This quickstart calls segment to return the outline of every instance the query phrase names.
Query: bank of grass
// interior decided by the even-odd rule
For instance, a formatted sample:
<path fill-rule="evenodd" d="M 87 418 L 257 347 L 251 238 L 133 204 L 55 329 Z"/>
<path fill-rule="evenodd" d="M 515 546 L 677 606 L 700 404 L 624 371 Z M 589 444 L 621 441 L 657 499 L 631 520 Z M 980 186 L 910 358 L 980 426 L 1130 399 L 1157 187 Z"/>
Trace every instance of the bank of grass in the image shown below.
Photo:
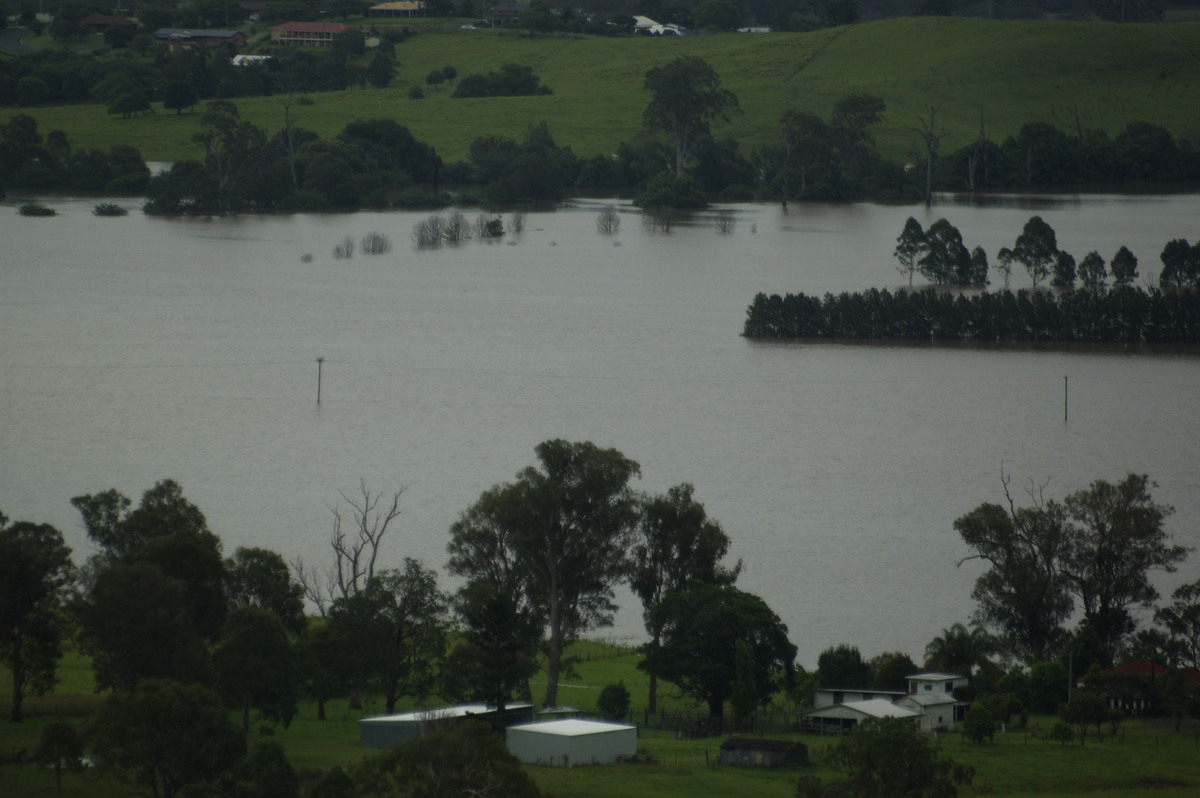
<path fill-rule="evenodd" d="M 1016 132 L 1027 121 L 1045 121 L 1073 131 L 1077 114 L 1083 126 L 1116 134 L 1131 120 L 1148 120 L 1164 126 L 1177 137 L 1200 137 L 1200 22 L 1159 25 L 921 17 L 895 19 L 809 33 L 610 38 L 462 30 L 454 25 L 435 26 L 395 47 L 399 71 L 389 89 L 361 89 L 308 95 L 315 104 L 299 107 L 298 125 L 328 138 L 357 118 L 391 118 L 409 127 L 418 138 L 434 145 L 446 163 L 465 158 L 470 140 L 487 134 L 521 138 L 530 123 L 547 120 L 558 143 L 583 156 L 608 154 L 638 133 L 648 97 L 642 87 L 646 70 L 683 54 L 706 58 L 740 99 L 742 111 L 716 133 L 739 140 L 745 152 L 779 141 L 778 120 L 783 109 L 809 110 L 827 118 L 837 100 L 849 93 L 872 92 L 885 98 L 889 112 L 875 134 L 880 150 L 891 160 L 907 161 L 917 149 L 916 119 L 937 107 L 939 124 L 946 127 L 943 152 L 964 146 L 977 138 L 981 121 L 994 142 Z M 41 130 L 63 129 L 77 146 L 105 148 L 117 142 L 137 145 L 148 160 L 176 160 L 200 154 L 191 137 L 198 129 L 202 106 L 189 115 L 163 111 L 122 121 L 99 106 L 0 109 L 0 123 L 19 112 L 36 116 Z M 554 94 L 536 97 L 451 99 L 452 87 L 430 88 L 423 80 L 431 70 L 453 65 L 460 76 L 495 70 L 506 61 L 530 65 Z M 283 126 L 280 98 L 237 98 L 242 116 L 272 133 Z M 424 89 L 424 100 L 408 99 L 412 85 Z"/>
<path fill-rule="evenodd" d="M 1117 735 L 1084 746 L 1045 741 L 1024 730 L 998 735 L 995 744 L 980 747 L 966 743 L 956 734 L 942 734 L 938 741 L 944 755 L 977 768 L 974 784 L 959 791 L 962 796 L 1002 795 L 1017 798 L 1159 798 L 1163 796 L 1200 796 L 1200 725 L 1192 721 L 1181 734 L 1157 722 L 1128 721 Z M 642 730 L 639 734 L 639 762 L 567 769 L 533 766 L 527 768 L 545 794 L 561 798 L 679 798 L 701 796 L 748 795 L 764 798 L 787 798 L 795 794 L 795 776 L 800 771 L 828 779 L 835 775 L 824 760 L 835 739 L 795 734 L 775 735 L 808 744 L 812 762 L 802 770 L 757 771 L 717 766 L 720 738 L 680 740 L 667 731 Z M 10 761 L 19 750 L 31 751 L 46 724 L 62 718 L 82 727 L 104 698 L 91 692 L 91 672 L 86 658 L 70 653 L 60 669 L 61 684 L 53 695 L 27 701 L 27 722 L 21 725 L 0 723 L 0 794 L 8 798 L 32 798 L 53 792 L 53 774 L 29 765 L 17 766 Z M 358 718 L 382 711 L 376 698 L 361 712 L 348 709 L 344 700 L 328 703 L 326 721 L 318 721 L 313 703 L 303 702 L 290 728 L 271 731 L 298 770 L 350 766 L 375 752 L 358 746 Z M 645 704 L 645 676 L 636 670 L 637 654 L 611 643 L 586 641 L 573 646 L 572 653 L 579 657 L 575 678 L 564 682 L 561 701 L 591 711 L 599 686 L 621 680 L 631 689 L 635 706 Z M 63 797 L 127 798 L 140 794 L 132 787 L 94 773 L 63 776 Z M 1057 719 L 1037 716 L 1030 721 L 1033 728 L 1049 729 Z M 663 685 L 666 704 L 680 705 Z M 7 689 L 7 672 L 0 671 L 0 689 Z M 251 738 L 263 736 L 263 726 L 254 725 Z M 540 703 L 539 684 L 533 684 L 534 699 Z"/>

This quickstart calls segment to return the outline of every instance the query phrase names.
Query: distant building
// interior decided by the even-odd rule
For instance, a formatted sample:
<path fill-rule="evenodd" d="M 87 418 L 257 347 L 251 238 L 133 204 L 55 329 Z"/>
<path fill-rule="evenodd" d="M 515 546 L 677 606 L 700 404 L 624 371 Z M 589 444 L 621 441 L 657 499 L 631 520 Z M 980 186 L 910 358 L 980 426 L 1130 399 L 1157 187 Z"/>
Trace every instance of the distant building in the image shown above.
<path fill-rule="evenodd" d="M 258 55 L 234 55 L 231 60 L 231 64 L 235 66 L 245 66 L 264 65 L 272 60 L 272 56 Z"/>
<path fill-rule="evenodd" d="M 1165 679 L 1180 678 L 1185 694 L 1200 690 L 1200 669 L 1189 667 L 1175 669 L 1143 658 L 1129 661 L 1114 668 L 1101 670 L 1098 675 L 1079 677 L 1075 687 L 1093 689 L 1104 697 L 1110 707 L 1119 708 L 1130 714 L 1137 714 L 1161 711 L 1159 696 L 1159 691 Z"/>
<path fill-rule="evenodd" d="M 674 24 L 663 24 L 644 16 L 636 15 L 634 17 L 635 21 L 634 32 L 643 34 L 654 35 L 662 35 L 685 36 L 685 30 L 679 26 Z"/>
<path fill-rule="evenodd" d="M 270 27 L 272 42 L 278 44 L 305 46 L 331 46 L 335 37 L 339 34 L 349 29 L 346 25 L 339 23 L 315 22 L 287 22 Z"/>
<path fill-rule="evenodd" d="M 126 17 L 105 15 L 97 13 L 92 13 L 79 20 L 79 24 L 87 28 L 93 33 L 102 33 L 110 27 L 114 26 L 131 27 L 135 28 L 139 27 L 139 23 L 134 19 Z"/>
<path fill-rule="evenodd" d="M 396 0 L 392 2 L 386 2 L 371 6 L 368 11 L 370 16 L 387 17 L 412 17 L 425 15 L 425 8 L 423 0 Z"/>
<path fill-rule="evenodd" d="M 246 36 L 239 30 L 180 29 L 176 28 L 160 28 L 153 33 L 156 44 L 165 45 L 172 52 L 189 49 L 214 49 L 228 44 L 237 50 L 246 45 Z"/>

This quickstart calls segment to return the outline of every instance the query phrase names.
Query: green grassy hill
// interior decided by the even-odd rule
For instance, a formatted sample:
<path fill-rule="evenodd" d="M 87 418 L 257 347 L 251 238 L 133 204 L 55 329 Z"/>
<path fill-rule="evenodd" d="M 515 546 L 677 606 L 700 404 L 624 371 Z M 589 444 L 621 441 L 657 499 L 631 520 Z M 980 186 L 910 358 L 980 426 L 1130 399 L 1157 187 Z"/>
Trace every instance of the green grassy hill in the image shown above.
<path fill-rule="evenodd" d="M 875 92 L 888 102 L 887 117 L 875 136 L 883 154 L 904 161 L 915 150 L 917 117 L 935 107 L 948 133 L 942 151 L 959 148 L 977 137 L 981 118 L 991 138 L 998 142 L 1028 121 L 1045 121 L 1073 131 L 1077 115 L 1083 126 L 1116 134 L 1130 120 L 1160 123 L 1178 137 L 1200 138 L 1200 23 L 1156 25 L 908 17 L 810 33 L 614 39 L 448 29 L 423 33 L 396 47 L 400 69 L 392 87 L 310 95 L 315 105 L 300 107 L 300 125 L 329 137 L 346 123 L 361 118 L 393 118 L 436 147 L 446 162 L 462 159 L 472 138 L 490 133 L 520 138 L 529 123 L 547 120 L 557 141 L 585 156 L 608 153 L 639 130 L 647 96 L 641 85 L 646 70 L 684 53 L 706 58 L 740 99 L 743 113 L 717 132 L 739 140 L 746 151 L 778 140 L 778 120 L 783 109 L 811 110 L 826 118 L 836 100 L 852 92 Z M 99 105 L 0 110 L 0 121 L 21 112 L 37 116 L 42 130 L 63 129 L 77 146 L 105 147 L 119 141 L 137 145 L 149 161 L 195 157 L 199 149 L 190 141 L 201 114 L 159 113 L 125 121 L 109 115 Z M 423 87 L 429 70 L 453 64 L 461 76 L 495 69 L 507 61 L 531 65 L 554 94 L 534 97 L 450 100 L 451 89 Z M 282 126 L 283 112 L 279 98 L 237 99 L 243 117 L 273 132 Z M 425 88 L 426 100 L 409 100 L 407 90 L 415 84 Z"/>

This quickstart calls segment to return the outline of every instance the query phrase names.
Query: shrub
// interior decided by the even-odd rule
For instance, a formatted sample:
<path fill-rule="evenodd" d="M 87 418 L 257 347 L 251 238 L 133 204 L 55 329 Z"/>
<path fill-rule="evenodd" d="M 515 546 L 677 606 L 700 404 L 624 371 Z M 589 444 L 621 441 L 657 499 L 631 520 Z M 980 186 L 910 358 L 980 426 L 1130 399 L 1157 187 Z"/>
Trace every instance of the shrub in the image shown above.
<path fill-rule="evenodd" d="M 653 178 L 642 193 L 634 200 L 634 204 L 643 208 L 703 208 L 708 204 L 702 189 L 696 180 L 687 175 L 679 175 L 669 172 L 662 172 Z"/>
<path fill-rule="evenodd" d="M 597 708 L 602 716 L 615 720 L 624 720 L 629 712 L 631 701 L 630 692 L 621 680 L 617 683 L 605 686 L 597 698 Z"/>
<path fill-rule="evenodd" d="M 25 216 L 47 217 L 56 215 L 56 211 L 40 203 L 34 202 L 21 205 L 18 211 L 20 215 Z"/>
<path fill-rule="evenodd" d="M 614 204 L 607 204 L 600 212 L 597 217 L 596 222 L 597 228 L 599 232 L 609 234 L 615 233 L 619 229 L 620 223 L 620 217 Z"/>
<path fill-rule="evenodd" d="M 123 216 L 128 214 L 128 210 L 114 203 L 98 203 L 93 210 L 93 214 L 97 216 L 110 217 Z"/>
<path fill-rule="evenodd" d="M 360 245 L 362 253 L 368 255 L 372 255 L 385 254 L 392 251 L 393 247 L 389 238 L 385 235 L 376 231 L 372 231 L 361 238 Z"/>
<path fill-rule="evenodd" d="M 337 259 L 352 258 L 355 248 L 355 242 L 351 237 L 345 236 L 340 244 L 336 245 L 333 250 L 333 257 Z"/>

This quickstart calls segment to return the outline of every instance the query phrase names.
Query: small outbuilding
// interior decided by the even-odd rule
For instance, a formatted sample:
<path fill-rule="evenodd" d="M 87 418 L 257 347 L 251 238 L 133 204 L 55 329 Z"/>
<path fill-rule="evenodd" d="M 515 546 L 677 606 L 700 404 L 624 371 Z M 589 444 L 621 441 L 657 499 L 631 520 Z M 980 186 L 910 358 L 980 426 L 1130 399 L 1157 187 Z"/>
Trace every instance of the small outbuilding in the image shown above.
<path fill-rule="evenodd" d="M 774 768 L 778 767 L 800 765 L 808 761 L 807 746 L 802 743 L 789 741 L 733 737 L 724 741 L 720 748 L 720 764 L 744 767 Z"/>
<path fill-rule="evenodd" d="M 575 719 L 567 719 L 511 726 L 506 729 L 506 742 L 509 751 L 523 763 L 568 767 L 583 764 L 611 764 L 623 758 L 635 756 L 637 751 L 637 730 L 635 726 L 623 724 Z"/>
<path fill-rule="evenodd" d="M 390 748 L 404 740 L 437 730 L 455 726 L 469 719 L 484 721 L 498 727 L 531 722 L 533 718 L 533 706 L 529 704 L 510 705 L 500 712 L 493 706 L 481 704 L 466 704 L 435 709 L 366 718 L 360 720 L 360 744 L 365 747 L 380 748 Z"/>

